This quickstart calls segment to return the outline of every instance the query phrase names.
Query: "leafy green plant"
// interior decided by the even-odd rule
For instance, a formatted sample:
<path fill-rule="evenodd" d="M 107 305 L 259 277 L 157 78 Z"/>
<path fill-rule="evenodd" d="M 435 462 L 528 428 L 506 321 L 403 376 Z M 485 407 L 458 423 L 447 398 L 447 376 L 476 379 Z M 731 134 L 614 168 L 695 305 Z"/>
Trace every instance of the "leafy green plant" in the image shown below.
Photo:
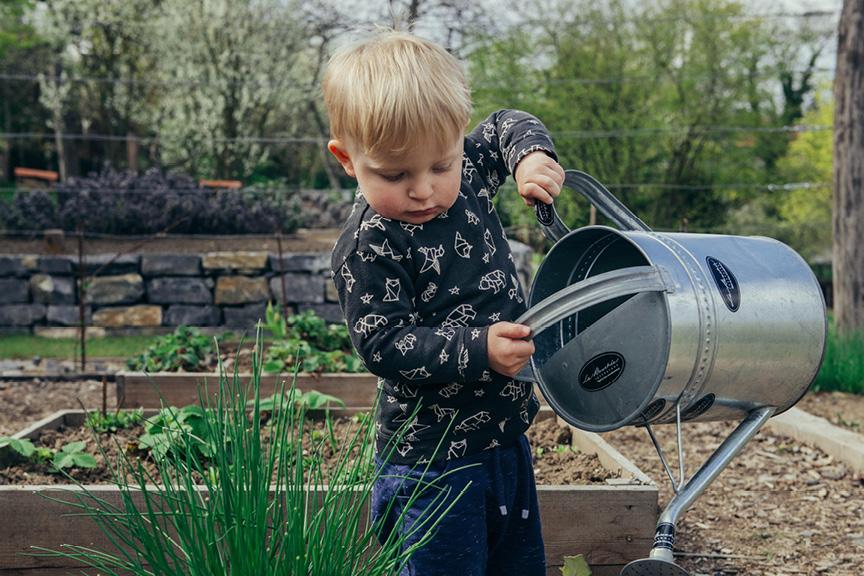
<path fill-rule="evenodd" d="M 278 306 L 274 305 L 273 301 L 269 301 L 265 310 L 265 319 L 262 327 L 275 339 L 281 339 L 286 337 L 287 333 L 287 325 Z"/>
<path fill-rule="evenodd" d="M 123 411 L 107 412 L 103 414 L 100 412 L 89 412 L 84 425 L 98 433 L 113 432 L 133 426 L 143 421 L 143 409 L 137 409 L 129 411 Z"/>
<path fill-rule="evenodd" d="M 345 407 L 345 403 L 340 398 L 313 390 L 304 393 L 299 389 L 293 387 L 287 391 L 286 395 L 281 396 L 276 394 L 258 400 L 260 410 L 271 412 L 280 407 L 287 406 L 292 406 L 294 409 L 306 411 L 311 410 L 318 410 L 336 406 L 341 407 Z M 247 407 L 254 407 L 255 399 L 252 399 L 247 402 Z"/>
<path fill-rule="evenodd" d="M 149 418 L 144 423 L 145 433 L 138 437 L 138 447 L 150 451 L 156 459 L 162 459 L 172 450 L 180 451 L 191 450 L 196 458 L 209 458 L 215 451 L 215 439 L 208 437 L 207 419 L 214 417 L 199 405 L 189 405 L 181 408 L 171 407 L 162 408 L 159 413 Z"/>
<path fill-rule="evenodd" d="M 261 347 L 260 332 L 253 358 L 253 379 L 245 385 L 237 375 L 229 379 L 221 370 L 218 395 L 213 404 L 205 392 L 198 395 L 213 417 L 199 418 L 204 438 L 218 439 L 207 463 L 196 458 L 199 438 L 191 431 L 193 415 L 183 418 L 179 409 L 166 411 L 159 422 L 164 431 L 182 420 L 172 449 L 156 462 L 156 475 L 147 473 L 137 460 L 124 453 L 111 467 L 120 496 L 119 505 L 106 501 L 80 482 L 67 500 L 46 495 L 93 518 L 112 545 L 108 550 L 67 544 L 58 550 L 35 548 L 47 556 L 64 556 L 105 574 L 159 575 L 312 576 L 381 576 L 399 573 L 415 550 L 427 542 L 441 517 L 452 509 L 460 497 L 431 483 L 419 483 L 408 499 L 409 506 L 424 491 L 433 490 L 434 500 L 419 520 L 409 523 L 403 514 L 397 522 L 407 526 L 378 541 L 384 526 L 369 519 L 368 506 L 372 486 L 377 477 L 373 454 L 375 427 L 372 418 L 360 418 L 355 432 L 341 439 L 338 463 L 325 468 L 321 458 L 307 459 L 302 444 L 305 409 L 296 410 L 283 404 L 296 396 L 282 384 L 275 395 L 272 423 L 263 438 L 257 424 L 261 418 Z M 392 448 L 377 455 L 386 461 Z M 254 398 L 250 414 L 245 398 Z M 398 434 L 394 448 L 405 432 Z"/>
<path fill-rule="evenodd" d="M 174 333 L 163 336 L 147 348 L 144 353 L 128 360 L 126 365 L 133 370 L 141 370 L 149 372 L 168 371 L 194 371 L 207 364 L 207 359 L 214 354 L 214 344 L 212 338 L 201 334 L 197 328 L 185 326 L 179 326 Z"/>
<path fill-rule="evenodd" d="M 36 449 L 33 443 L 27 439 L 18 439 L 7 436 L 0 436 L 0 449 L 8 447 L 14 452 L 26 459 L 28 459 L 35 453 Z"/>
<path fill-rule="evenodd" d="M 57 451 L 47 447 L 34 445 L 29 439 L 19 439 L 7 436 L 0 436 L 0 449 L 8 447 L 15 453 L 26 461 L 37 463 L 52 462 L 51 472 L 58 472 L 68 468 L 94 468 L 97 464 L 95 458 L 90 454 L 84 452 L 85 442 L 74 442 L 66 444 Z"/>
<path fill-rule="evenodd" d="M 347 328 L 344 324 L 329 324 L 312 311 L 306 311 L 283 319 L 277 307 L 270 305 L 267 307 L 265 328 L 278 338 L 267 348 L 263 370 L 268 373 L 281 373 L 300 363 L 302 372 L 316 373 L 327 372 L 343 372 L 354 373 L 366 371 L 359 357 L 354 353 Z"/>
<path fill-rule="evenodd" d="M 93 468 L 98 465 L 94 456 L 85 452 L 86 443 L 82 441 L 67 443 L 58 450 L 54 455 L 52 464 L 54 471 L 60 471 L 65 469 L 74 467 L 81 468 Z"/>

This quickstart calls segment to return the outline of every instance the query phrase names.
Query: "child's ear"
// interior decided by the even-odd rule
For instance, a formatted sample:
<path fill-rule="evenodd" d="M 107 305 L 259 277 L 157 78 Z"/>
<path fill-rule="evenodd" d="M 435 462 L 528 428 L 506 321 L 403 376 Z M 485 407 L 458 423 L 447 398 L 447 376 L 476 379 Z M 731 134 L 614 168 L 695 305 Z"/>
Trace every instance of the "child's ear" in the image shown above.
<path fill-rule="evenodd" d="M 328 149 L 339 162 L 348 176 L 352 177 L 356 177 L 356 175 L 349 151 L 343 142 L 339 140 L 333 139 L 328 142 Z"/>

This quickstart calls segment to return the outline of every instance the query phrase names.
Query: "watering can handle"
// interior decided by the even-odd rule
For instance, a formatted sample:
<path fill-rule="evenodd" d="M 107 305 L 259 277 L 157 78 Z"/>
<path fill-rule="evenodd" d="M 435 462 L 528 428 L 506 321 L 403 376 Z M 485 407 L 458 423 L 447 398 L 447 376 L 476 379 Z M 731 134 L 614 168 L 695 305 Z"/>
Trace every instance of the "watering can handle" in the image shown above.
<path fill-rule="evenodd" d="M 665 270 L 654 266 L 636 266 L 602 273 L 571 285 L 554 293 L 531 307 L 513 322 L 529 326 L 533 336 L 576 312 L 604 301 L 641 292 L 652 291 L 675 292 L 674 282 Z"/>
<path fill-rule="evenodd" d="M 619 229 L 627 231 L 650 231 L 652 230 L 616 198 L 598 181 L 587 173 L 576 170 L 566 170 L 565 175 L 564 187 L 573 189 L 590 201 L 597 209 L 614 223 Z M 557 214 L 553 204 L 545 204 L 541 202 L 535 202 L 535 213 L 538 221 L 541 225 L 545 236 L 555 242 L 570 231 Z"/>

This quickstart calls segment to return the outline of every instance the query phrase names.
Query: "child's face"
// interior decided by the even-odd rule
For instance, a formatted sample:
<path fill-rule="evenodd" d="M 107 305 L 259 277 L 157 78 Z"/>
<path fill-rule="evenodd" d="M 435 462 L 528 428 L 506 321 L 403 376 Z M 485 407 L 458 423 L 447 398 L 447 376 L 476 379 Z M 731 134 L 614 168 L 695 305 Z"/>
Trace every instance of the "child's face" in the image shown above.
<path fill-rule="evenodd" d="M 341 164 L 348 175 L 357 178 L 360 189 L 370 206 L 378 213 L 384 217 L 414 224 L 422 224 L 433 219 L 450 208 L 455 202 L 460 190 L 463 149 L 463 134 L 459 138 L 442 147 L 418 145 L 402 155 L 369 157 L 349 141 L 331 140 L 328 147 Z"/>

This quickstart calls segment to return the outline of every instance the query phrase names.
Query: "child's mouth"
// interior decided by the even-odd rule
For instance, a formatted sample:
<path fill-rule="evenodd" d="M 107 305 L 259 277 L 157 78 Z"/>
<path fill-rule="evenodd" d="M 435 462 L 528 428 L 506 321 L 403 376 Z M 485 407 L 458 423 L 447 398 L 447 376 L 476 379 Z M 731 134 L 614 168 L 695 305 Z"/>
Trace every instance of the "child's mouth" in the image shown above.
<path fill-rule="evenodd" d="M 438 210 L 436 207 L 433 207 L 425 210 L 415 211 L 409 211 L 408 213 L 411 217 L 418 218 L 427 217 L 436 214 Z"/>

